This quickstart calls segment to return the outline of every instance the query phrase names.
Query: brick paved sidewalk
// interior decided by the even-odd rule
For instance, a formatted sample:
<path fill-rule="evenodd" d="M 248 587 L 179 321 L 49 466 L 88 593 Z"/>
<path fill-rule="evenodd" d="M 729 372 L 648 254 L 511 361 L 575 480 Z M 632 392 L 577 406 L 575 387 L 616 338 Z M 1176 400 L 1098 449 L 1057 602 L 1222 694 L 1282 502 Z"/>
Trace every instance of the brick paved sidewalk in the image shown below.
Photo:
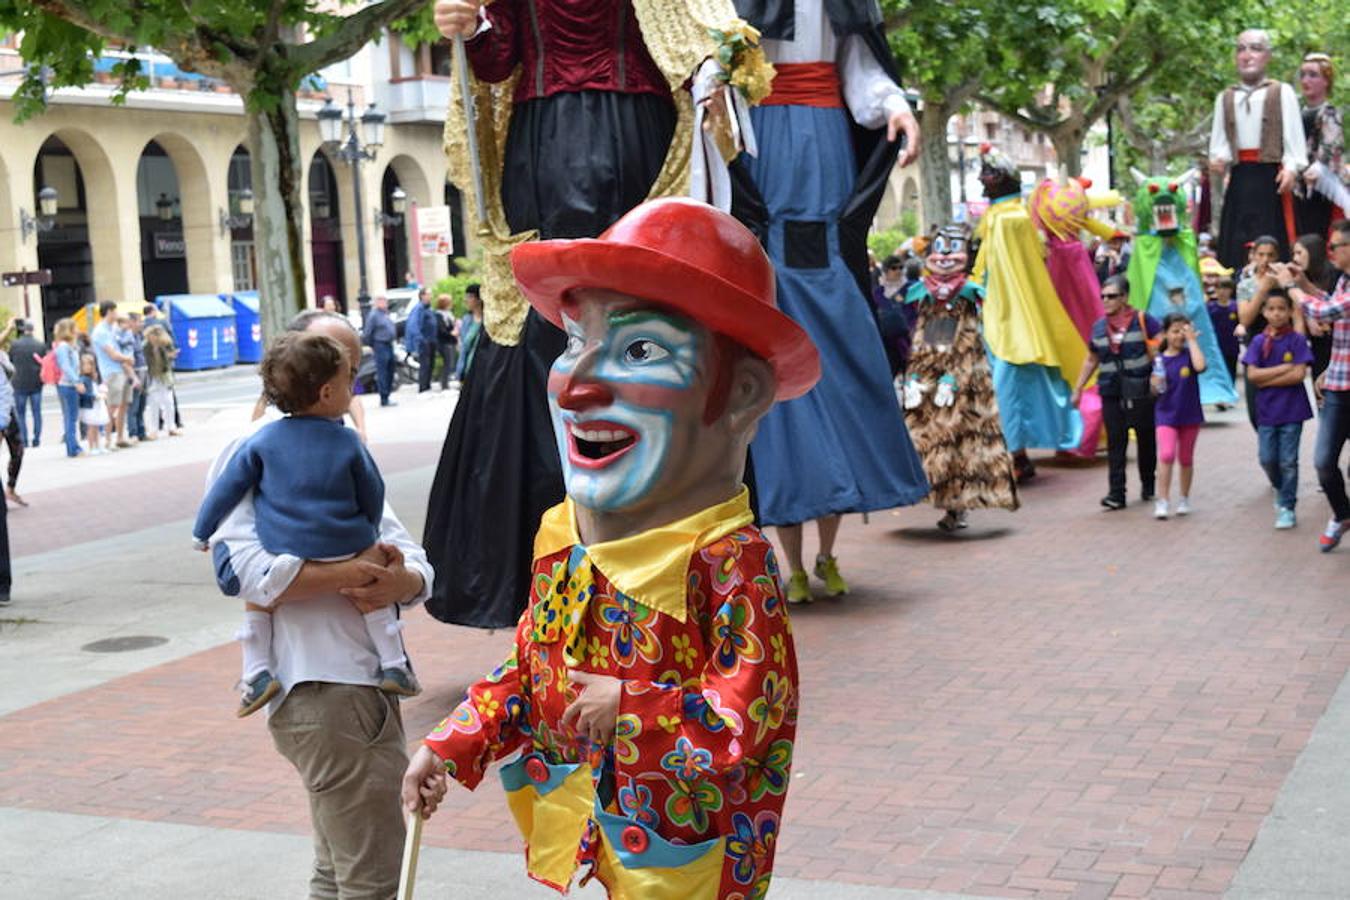
<path fill-rule="evenodd" d="M 1271 496 L 1255 463 L 1255 436 L 1231 415 L 1201 435 L 1193 517 L 1156 523 L 1143 503 L 1113 514 L 1096 506 L 1105 484 L 1104 469 L 1043 466 L 1019 513 L 975 513 L 971 530 L 951 538 L 935 530 L 936 513 L 926 507 L 847 520 L 838 549 L 853 595 L 793 610 L 803 683 L 803 714 L 777 870 L 787 876 L 1008 897 L 1215 897 L 1228 886 L 1301 749 L 1350 664 L 1350 606 L 1345 599 L 1350 552 L 1318 555 L 1314 538 L 1326 512 L 1305 463 L 1300 528 L 1274 533 Z M 305 804 L 295 776 L 272 750 L 261 719 L 234 721 L 229 686 L 238 674 L 236 648 L 226 645 L 0 718 L 0 806 L 298 833 L 307 829 Z M 511 636 L 448 628 L 418 614 L 406 632 L 428 694 L 404 705 L 410 736 L 425 730 L 503 653 Z M 475 795 L 454 791 L 447 810 L 427 827 L 428 844 L 510 852 L 518 847 L 498 788 L 491 778 Z"/>

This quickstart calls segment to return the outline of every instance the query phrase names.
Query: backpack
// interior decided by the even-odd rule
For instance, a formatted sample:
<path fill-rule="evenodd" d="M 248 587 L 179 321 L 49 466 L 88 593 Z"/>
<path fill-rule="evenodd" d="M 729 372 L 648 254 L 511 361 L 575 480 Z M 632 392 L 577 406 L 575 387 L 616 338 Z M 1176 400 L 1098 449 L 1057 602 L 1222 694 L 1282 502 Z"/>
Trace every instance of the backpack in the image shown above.
<path fill-rule="evenodd" d="M 1146 313 L 1142 310 L 1138 310 L 1138 322 L 1144 342 L 1147 355 L 1151 363 L 1160 350 L 1163 336 L 1161 332 L 1152 338 L 1148 335 Z"/>
<path fill-rule="evenodd" d="M 61 378 L 61 371 L 57 360 L 55 347 L 44 356 L 34 354 L 34 358 L 40 365 L 39 377 L 42 384 L 47 385 L 58 385 Z"/>

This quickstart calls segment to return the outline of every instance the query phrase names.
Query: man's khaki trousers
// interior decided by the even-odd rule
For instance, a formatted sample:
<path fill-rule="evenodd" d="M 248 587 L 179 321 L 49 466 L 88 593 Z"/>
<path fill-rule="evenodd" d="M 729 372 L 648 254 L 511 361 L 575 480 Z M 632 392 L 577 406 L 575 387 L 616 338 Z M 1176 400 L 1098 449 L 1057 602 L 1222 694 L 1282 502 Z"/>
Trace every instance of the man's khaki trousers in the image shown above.
<path fill-rule="evenodd" d="M 311 900 L 390 900 L 397 891 L 405 829 L 400 800 L 401 779 L 408 761 L 398 702 L 375 687 L 307 681 L 294 687 L 268 723 L 276 749 L 296 768 L 308 792 L 315 848 L 314 870 L 310 883 Z"/>

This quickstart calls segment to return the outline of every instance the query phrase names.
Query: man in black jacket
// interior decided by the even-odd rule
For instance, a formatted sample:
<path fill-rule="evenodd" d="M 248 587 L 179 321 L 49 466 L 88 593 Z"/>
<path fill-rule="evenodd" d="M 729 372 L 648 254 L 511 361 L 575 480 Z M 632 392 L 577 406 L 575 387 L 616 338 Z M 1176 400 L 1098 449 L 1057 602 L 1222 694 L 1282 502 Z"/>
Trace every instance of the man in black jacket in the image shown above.
<path fill-rule="evenodd" d="M 22 442 L 29 447 L 39 447 L 42 428 L 41 404 L 44 385 L 40 379 L 41 359 L 48 351 L 47 345 L 33 336 L 33 324 L 25 320 L 16 320 L 18 336 L 11 346 L 10 353 L 15 371 L 13 382 L 15 398 L 15 407 Z M 31 434 L 28 428 L 27 413 L 31 408 L 33 424 Z"/>

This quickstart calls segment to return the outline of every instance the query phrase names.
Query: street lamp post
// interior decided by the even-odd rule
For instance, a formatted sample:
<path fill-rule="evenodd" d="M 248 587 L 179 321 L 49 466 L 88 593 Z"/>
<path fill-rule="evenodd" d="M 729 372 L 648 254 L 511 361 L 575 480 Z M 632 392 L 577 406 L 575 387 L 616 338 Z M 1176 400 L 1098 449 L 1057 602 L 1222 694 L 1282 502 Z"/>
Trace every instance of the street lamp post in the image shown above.
<path fill-rule="evenodd" d="M 26 241 L 30 234 L 43 233 L 51 230 L 55 226 L 58 203 L 58 192 L 50 186 L 44 186 L 37 194 L 39 215 L 35 217 L 30 215 L 24 208 L 19 209 L 21 238 Z"/>
<path fill-rule="evenodd" d="M 966 179 L 967 171 L 967 148 L 974 148 L 980 142 L 975 137 L 958 133 L 953 137 L 948 138 L 949 142 L 955 145 L 955 157 L 954 162 L 958 176 L 958 187 L 959 199 L 963 216 L 968 200 Z"/>
<path fill-rule="evenodd" d="M 173 221 L 176 217 L 174 208 L 176 201 L 168 197 L 166 193 L 161 192 L 155 204 L 159 221 L 167 223 Z"/>
<path fill-rule="evenodd" d="M 389 205 L 393 214 L 386 214 L 381 207 L 375 207 L 373 220 L 377 229 L 385 227 L 396 227 L 402 224 L 407 205 L 407 194 L 401 188 L 396 186 L 390 194 L 389 199 Z"/>
<path fill-rule="evenodd" d="M 59 196 L 57 191 L 49 186 L 45 186 L 37 192 L 37 216 L 31 216 L 22 206 L 19 210 L 21 240 L 26 242 L 30 235 L 39 235 L 50 231 L 55 227 Z M 29 272 L 24 265 L 19 272 L 19 276 L 23 291 L 24 318 L 31 318 L 29 284 L 47 285 L 51 284 L 51 271 L 40 269 L 35 272 Z"/>
<path fill-rule="evenodd" d="M 359 274 L 358 304 L 363 318 L 368 314 L 370 303 L 368 287 L 364 224 L 360 169 L 361 161 L 374 161 L 383 142 L 383 133 L 386 116 L 376 110 L 373 101 L 359 118 L 364 138 L 364 144 L 357 132 L 358 119 L 352 94 L 349 88 L 345 117 L 329 96 L 317 115 L 322 140 L 329 151 L 351 167 L 352 171 Z"/>
<path fill-rule="evenodd" d="M 246 228 L 252 223 L 254 196 L 251 189 L 245 188 L 234 195 L 232 206 L 237 210 L 237 214 L 230 214 L 223 209 L 219 210 L 219 224 L 222 236 L 229 234 L 232 230 Z"/>

